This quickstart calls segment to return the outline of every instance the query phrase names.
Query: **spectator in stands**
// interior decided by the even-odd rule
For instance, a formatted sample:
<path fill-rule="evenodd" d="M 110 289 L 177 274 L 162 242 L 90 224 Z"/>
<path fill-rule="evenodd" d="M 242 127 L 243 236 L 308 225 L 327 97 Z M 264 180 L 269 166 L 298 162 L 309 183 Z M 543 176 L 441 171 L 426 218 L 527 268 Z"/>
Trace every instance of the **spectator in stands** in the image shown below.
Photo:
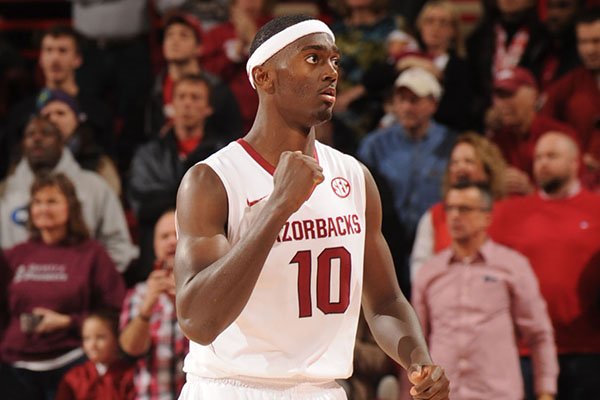
<path fill-rule="evenodd" d="M 499 78 L 500 71 L 520 66 L 532 70 L 539 70 L 548 44 L 547 32 L 537 17 L 536 2 L 532 0 L 517 1 L 513 0 L 492 0 L 484 3 L 484 13 L 478 25 L 471 33 L 467 41 L 467 53 L 470 66 L 474 92 L 473 112 L 479 125 L 483 127 L 484 115 L 491 103 L 494 81 Z"/>
<path fill-rule="evenodd" d="M 111 98 L 117 118 L 116 133 L 119 139 L 117 151 L 120 169 L 126 170 L 135 145 L 145 140 L 143 133 L 145 100 L 152 84 L 149 31 L 152 27 L 152 16 L 163 13 L 182 4 L 184 0 L 119 0 L 103 1 L 73 0 L 72 17 L 74 29 L 82 38 L 83 63 L 77 72 L 77 79 L 83 90 L 99 98 Z"/>
<path fill-rule="evenodd" d="M 76 99 L 59 89 L 45 89 L 40 92 L 37 101 L 37 109 L 39 114 L 52 122 L 60 130 L 64 142 L 82 168 L 96 172 L 103 177 L 119 197 L 121 189 L 121 181 L 116 166 L 97 143 L 94 137 L 92 129 L 89 124 L 81 120 L 80 110 Z"/>
<path fill-rule="evenodd" d="M 452 186 L 462 182 L 469 182 L 484 183 L 489 185 L 493 199 L 498 200 L 504 197 L 506 191 L 504 178 L 506 166 L 500 150 L 489 140 L 476 133 L 465 133 L 458 137 L 453 147 L 443 180 L 442 191 L 445 199 L 448 189 Z M 427 211 L 421 218 L 418 225 L 414 244 L 411 256 L 411 280 L 413 280 L 417 271 L 423 263 L 430 259 L 433 255 L 450 246 L 451 240 L 447 224 L 447 218 L 443 202 L 438 202 Z"/>
<path fill-rule="evenodd" d="M 419 68 L 412 68 L 403 72 L 397 79 L 393 106 L 399 122 L 389 127 L 371 133 L 361 142 L 357 155 L 370 169 L 377 180 L 383 203 L 384 221 L 384 233 L 392 248 L 399 281 L 404 293 L 410 293 L 408 261 L 419 219 L 428 208 L 440 200 L 440 190 L 447 161 L 455 139 L 454 132 L 432 120 L 441 96 L 442 89 L 437 79 L 427 71 Z"/>
<path fill-rule="evenodd" d="M 265 0 L 232 0 L 229 11 L 229 21 L 216 26 L 206 34 L 203 41 L 202 62 L 205 69 L 218 76 L 227 84 L 235 96 L 240 109 L 243 123 L 243 133 L 248 132 L 253 123 L 258 106 L 258 97 L 256 92 L 250 84 L 246 70 L 246 63 L 248 59 L 248 52 L 251 42 L 259 28 L 271 19 L 270 8 L 270 3 Z"/>
<path fill-rule="evenodd" d="M 133 400 L 135 396 L 135 390 L 133 380 L 133 367 L 130 362 L 123 359 L 120 352 L 118 343 L 119 329 L 119 314 L 112 311 L 100 310 L 90 313 L 83 322 L 82 331 L 83 348 L 88 361 L 69 370 L 63 377 L 58 387 L 55 400 Z"/>
<path fill-rule="evenodd" d="M 9 321 L 0 346 L 3 360 L 10 363 L 19 381 L 12 384 L 20 384 L 30 400 L 53 400 L 60 379 L 69 368 L 84 361 L 80 334 L 82 321 L 89 312 L 103 308 L 120 309 L 125 293 L 125 286 L 112 261 L 101 244 L 91 239 L 82 214 L 82 206 L 77 197 L 74 185 L 64 174 L 43 174 L 39 174 L 31 186 L 29 210 L 31 217 L 28 224 L 30 235 L 28 240 L 5 252 L 12 278 L 7 288 L 0 291 L 8 299 Z"/>
<path fill-rule="evenodd" d="M 349 0 L 334 0 L 331 5 L 340 17 L 331 24 L 331 28 L 336 37 L 336 43 L 343 56 L 340 62 L 340 76 L 337 87 L 337 96 L 334 111 L 334 133 L 350 143 L 343 145 L 343 149 L 354 152 L 360 139 L 376 127 L 379 120 L 383 114 L 380 102 L 374 101 L 368 97 L 365 88 L 362 84 L 363 75 L 373 64 L 384 62 L 386 58 L 385 40 L 391 32 L 402 27 L 388 11 L 388 0 L 371 0 L 358 2 Z"/>
<path fill-rule="evenodd" d="M 79 106 L 81 121 L 85 120 L 92 129 L 96 142 L 111 155 L 114 149 L 113 118 L 107 106 L 83 88 L 78 85 L 75 78 L 75 71 L 80 67 L 82 60 L 80 45 L 80 38 L 72 28 L 61 26 L 54 26 L 42 34 L 40 49 L 39 63 L 44 79 L 44 88 L 61 90 L 76 99 Z M 6 139 L 0 154 L 2 159 L 17 162 L 20 154 L 19 147 L 25 127 L 30 117 L 36 113 L 36 105 L 39 94 L 25 99 L 13 107 L 8 118 L 6 130 Z M 4 178 L 6 171 L 0 170 L 0 177 Z"/>
<path fill-rule="evenodd" d="M 122 207 L 118 198 L 101 177 L 94 172 L 83 170 L 73 157 L 70 151 L 64 147 L 61 134 L 57 127 L 43 117 L 33 117 L 25 129 L 23 144 L 24 157 L 17 165 L 13 174 L 9 175 L 5 181 L 0 184 L 0 246 L 6 249 L 27 239 L 26 225 L 28 218 L 27 205 L 30 200 L 29 189 L 36 174 L 45 171 L 61 172 L 67 175 L 74 184 L 79 198 L 82 204 L 82 212 L 91 236 L 102 243 L 121 272 L 126 270 L 133 259 L 137 257 L 139 251 L 131 242 Z"/>
<path fill-rule="evenodd" d="M 415 276 L 412 300 L 434 358 L 444 367 L 453 384 L 453 399 L 523 399 L 523 385 L 519 363 L 518 340 L 525 341 L 531 350 L 535 374 L 535 390 L 538 400 L 553 400 L 557 386 L 558 366 L 551 322 L 535 276 L 526 258 L 517 252 L 490 240 L 486 232 L 490 224 L 493 198 L 487 186 L 468 183 L 452 186 L 447 192 L 444 205 L 452 245 L 425 263 Z"/>
<path fill-rule="evenodd" d="M 385 43 L 386 55 L 384 62 L 373 62 L 365 72 L 362 77 L 361 84 L 364 88 L 364 93 L 371 101 L 375 101 L 383 103 L 384 116 L 379 120 L 378 128 L 388 126 L 394 123 L 396 119 L 392 110 L 391 103 L 394 83 L 401 71 L 407 68 L 401 65 L 401 60 L 411 55 L 418 54 L 420 58 L 427 58 L 419 52 L 419 46 L 417 40 L 406 32 L 398 29 L 395 29 L 387 35 Z"/>
<path fill-rule="evenodd" d="M 140 147 L 132 160 L 128 196 L 131 205 L 137 218 L 140 230 L 141 263 L 143 274 L 140 278 L 145 280 L 155 258 L 152 252 L 152 229 L 164 211 L 175 206 L 176 194 L 182 177 L 189 168 L 222 147 L 227 143 L 219 133 L 212 130 L 207 126 L 207 120 L 213 111 L 210 101 L 210 84 L 200 75 L 187 75 L 182 77 L 175 83 L 173 91 L 173 126 L 162 137 L 156 138 Z"/>
<path fill-rule="evenodd" d="M 182 368 L 185 355 L 188 349 L 188 340 L 180 330 L 175 311 L 175 285 L 173 270 L 176 242 L 175 217 L 173 209 L 163 213 L 154 230 L 154 251 L 156 255 L 155 268 L 146 281 L 138 284 L 127 293 L 121 315 L 121 333 L 119 341 L 123 350 L 131 356 L 138 357 L 134 382 L 138 399 L 161 400 L 176 400 L 185 382 L 185 375 Z"/>
<path fill-rule="evenodd" d="M 541 135 L 552 130 L 558 130 L 564 132 L 577 140 L 577 135 L 572 128 L 554 119 L 541 115 L 537 112 L 538 92 L 537 85 L 533 76 L 529 71 L 520 67 L 501 71 L 494 83 L 494 105 L 489 114 L 487 135 L 500 149 L 509 166 L 505 175 L 507 194 L 528 194 L 534 189 L 531 182 L 533 169 L 533 152 L 535 144 Z"/>
<path fill-rule="evenodd" d="M 536 144 L 534 170 L 538 191 L 526 197 L 513 197 L 497 204 L 489 234 L 497 241 L 522 253 L 528 258 L 539 281 L 542 294 L 546 301 L 554 329 L 559 358 L 560 372 L 558 383 L 558 398 L 562 400 L 589 399 L 597 397 L 597 379 L 600 368 L 600 314 L 598 299 L 600 288 L 600 197 L 583 189 L 578 179 L 579 155 L 577 144 L 568 136 L 558 132 L 549 132 L 542 136 Z M 526 360 L 523 365 L 527 384 L 531 379 L 531 363 Z"/>
<path fill-rule="evenodd" d="M 459 16 L 453 4 L 448 0 L 434 0 L 426 3 L 420 13 L 416 21 L 418 36 L 422 51 L 432 60 L 430 61 L 422 57 L 417 59 L 418 65 L 430 64 L 430 69 L 436 71 L 436 75 L 443 83 L 444 91 L 434 118 L 439 122 L 455 129 L 468 129 L 472 124 L 470 112 L 472 97 L 472 84 L 468 64 L 465 59 L 465 50 L 461 35 Z M 410 59 L 406 58 L 400 63 L 404 68 L 412 65 Z"/>
<path fill-rule="evenodd" d="M 174 13 L 167 18 L 164 29 L 163 54 L 167 64 L 165 69 L 156 77 L 146 112 L 146 133 L 151 137 L 157 137 L 172 127 L 173 111 L 173 90 L 175 82 L 185 75 L 194 74 L 202 74 L 211 86 L 211 101 L 214 111 L 213 115 L 207 122 L 207 127 L 215 132 L 219 133 L 223 138 L 234 139 L 240 137 L 242 133 L 242 122 L 237 101 L 227 85 L 216 76 L 205 71 L 199 59 L 202 52 L 202 30 L 199 22 L 193 15 L 181 13 Z"/>
<path fill-rule="evenodd" d="M 547 90 L 541 114 L 555 118 L 566 123 L 575 128 L 580 137 L 585 168 L 582 174 L 583 183 L 587 187 L 596 191 L 600 190 L 600 27 L 600 7 L 585 12 L 578 18 L 576 23 L 577 47 L 583 64 L 565 75 Z"/>
<path fill-rule="evenodd" d="M 543 90 L 547 89 L 550 84 L 574 68 L 580 65 L 581 62 L 577 51 L 575 29 L 575 19 L 583 5 L 583 0 L 547 0 L 547 15 L 543 22 L 549 34 L 549 45 L 540 70 L 534 72 L 539 77 L 540 87 Z"/>

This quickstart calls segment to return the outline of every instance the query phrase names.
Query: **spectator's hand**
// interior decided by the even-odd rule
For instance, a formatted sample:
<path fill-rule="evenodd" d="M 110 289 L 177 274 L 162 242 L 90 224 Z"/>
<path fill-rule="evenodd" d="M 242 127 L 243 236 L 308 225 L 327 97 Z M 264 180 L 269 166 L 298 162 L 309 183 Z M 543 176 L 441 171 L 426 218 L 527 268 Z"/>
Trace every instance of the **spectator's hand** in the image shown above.
<path fill-rule="evenodd" d="M 172 269 L 158 269 L 151 273 L 146 281 L 148 287 L 144 301 L 141 306 L 140 313 L 147 316 L 151 314 L 152 310 L 158 299 L 161 293 L 163 293 L 174 296 L 175 294 L 175 281 Z"/>
<path fill-rule="evenodd" d="M 434 365 L 415 365 L 417 364 L 411 366 L 407 372 L 409 380 L 414 386 L 410 389 L 410 395 L 417 400 L 425 399 L 430 400 L 448 400 L 450 391 L 449 382 L 444 371 L 440 366 Z"/>
<path fill-rule="evenodd" d="M 33 314 L 39 315 L 42 317 L 40 322 L 37 325 L 34 330 L 34 332 L 39 333 L 48 333 L 63 329 L 65 329 L 69 327 L 71 323 L 71 317 L 68 315 L 62 314 L 46 308 L 41 307 L 37 307 L 32 310 Z"/>
<path fill-rule="evenodd" d="M 554 395 L 545 393 L 546 394 L 542 394 L 538 396 L 537 395 L 537 400 L 554 400 L 555 398 L 555 396 Z"/>
<path fill-rule="evenodd" d="M 506 192 L 510 194 L 515 194 L 524 195 L 533 192 L 533 186 L 530 181 L 528 175 L 524 172 L 514 167 L 507 167 L 505 174 L 505 178 Z"/>

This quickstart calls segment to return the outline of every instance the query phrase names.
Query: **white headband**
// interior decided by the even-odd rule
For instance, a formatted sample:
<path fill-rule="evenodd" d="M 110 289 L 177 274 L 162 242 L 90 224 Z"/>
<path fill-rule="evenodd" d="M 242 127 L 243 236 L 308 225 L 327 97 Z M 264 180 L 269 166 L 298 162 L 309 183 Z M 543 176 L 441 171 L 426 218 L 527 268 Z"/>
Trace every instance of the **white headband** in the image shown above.
<path fill-rule="evenodd" d="M 335 37 L 333 33 L 327 25 L 321 21 L 316 19 L 311 19 L 300 22 L 285 29 L 272 36 L 264 42 L 256 49 L 247 62 L 246 69 L 249 80 L 253 88 L 255 88 L 252 72 L 253 68 L 264 63 L 275 54 L 289 44 L 304 36 L 315 33 L 325 33 L 331 36 L 332 40 L 335 41 Z"/>

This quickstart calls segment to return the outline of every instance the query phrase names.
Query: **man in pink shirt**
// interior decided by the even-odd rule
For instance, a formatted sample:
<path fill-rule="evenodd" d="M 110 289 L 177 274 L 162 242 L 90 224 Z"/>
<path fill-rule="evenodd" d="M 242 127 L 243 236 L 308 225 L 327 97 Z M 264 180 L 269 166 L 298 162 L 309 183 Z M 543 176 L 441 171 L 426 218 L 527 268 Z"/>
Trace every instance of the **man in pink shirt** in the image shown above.
<path fill-rule="evenodd" d="M 471 183 L 464 183 L 451 187 L 445 199 L 448 229 L 452 240 L 451 246 L 434 257 L 417 272 L 413 288 L 413 305 L 420 320 L 433 357 L 446 371 L 453 384 L 453 400 L 520 400 L 524 397 L 517 338 L 524 340 L 531 349 L 534 362 L 536 395 L 538 400 L 553 400 L 557 387 L 558 366 L 551 322 L 535 276 L 526 258 L 522 255 L 489 239 L 486 232 L 491 220 L 492 196 L 487 187 Z"/>

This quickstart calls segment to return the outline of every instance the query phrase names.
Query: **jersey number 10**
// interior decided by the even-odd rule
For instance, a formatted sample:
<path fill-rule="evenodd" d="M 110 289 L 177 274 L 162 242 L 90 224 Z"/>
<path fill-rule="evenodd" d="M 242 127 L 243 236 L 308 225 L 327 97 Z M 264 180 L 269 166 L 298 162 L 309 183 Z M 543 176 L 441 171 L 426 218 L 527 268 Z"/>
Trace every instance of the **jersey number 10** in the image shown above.
<path fill-rule="evenodd" d="M 343 247 L 336 247 L 334 248 L 326 248 L 317 256 L 317 278 L 316 282 L 317 288 L 317 308 L 325 314 L 338 314 L 343 313 L 348 309 L 350 298 L 351 258 L 350 252 Z M 312 261 L 311 250 L 298 251 L 289 263 L 298 265 L 298 291 L 299 313 L 299 318 L 312 317 L 311 277 Z M 339 260 L 339 292 L 338 301 L 334 302 L 331 301 L 331 286 L 332 264 L 332 260 Z"/>

